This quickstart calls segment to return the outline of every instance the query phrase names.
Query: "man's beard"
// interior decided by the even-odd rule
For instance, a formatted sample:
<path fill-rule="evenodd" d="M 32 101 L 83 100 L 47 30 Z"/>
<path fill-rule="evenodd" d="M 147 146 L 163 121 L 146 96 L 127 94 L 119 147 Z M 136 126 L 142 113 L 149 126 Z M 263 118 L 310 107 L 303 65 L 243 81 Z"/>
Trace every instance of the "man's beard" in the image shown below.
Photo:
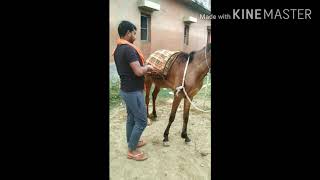
<path fill-rule="evenodd" d="M 130 37 L 129 42 L 133 44 L 134 40 L 134 38 L 132 37 Z"/>

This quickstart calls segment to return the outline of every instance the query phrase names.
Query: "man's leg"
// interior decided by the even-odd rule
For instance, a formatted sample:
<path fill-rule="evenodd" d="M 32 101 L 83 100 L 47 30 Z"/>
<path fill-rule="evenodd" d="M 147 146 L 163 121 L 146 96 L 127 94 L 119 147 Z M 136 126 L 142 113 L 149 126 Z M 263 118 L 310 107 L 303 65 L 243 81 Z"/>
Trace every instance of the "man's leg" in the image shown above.
<path fill-rule="evenodd" d="M 126 132 L 127 142 L 128 144 L 131 136 L 132 130 L 134 126 L 135 122 L 134 124 L 134 116 L 131 109 L 130 110 L 130 106 L 128 104 L 133 100 L 129 100 L 133 98 L 129 96 L 131 95 L 125 92 L 121 91 L 120 90 L 120 95 L 124 101 L 126 105 L 127 115 Z"/>
<path fill-rule="evenodd" d="M 144 98 L 143 93 L 144 92 L 140 91 L 136 93 L 136 98 L 134 110 L 132 111 L 134 118 L 135 123 L 134 124 L 130 139 L 129 144 L 128 143 L 129 150 L 135 150 L 141 136 L 143 132 L 147 125 L 147 116 L 146 107 L 144 103 Z"/>
<path fill-rule="evenodd" d="M 127 138 L 127 142 L 128 144 L 132 133 L 133 128 L 135 124 L 134 117 L 133 113 L 128 109 L 128 106 L 127 109 L 127 116 L 126 131 Z"/>
<path fill-rule="evenodd" d="M 147 125 L 147 118 L 146 107 L 144 103 L 144 98 L 142 90 L 141 92 L 133 92 L 127 93 L 123 92 L 123 96 L 125 100 L 128 112 L 127 130 L 128 152 L 128 158 L 140 161 L 142 160 L 146 160 L 147 158 L 144 153 L 137 150 L 137 145 L 141 135 L 143 131 Z"/>

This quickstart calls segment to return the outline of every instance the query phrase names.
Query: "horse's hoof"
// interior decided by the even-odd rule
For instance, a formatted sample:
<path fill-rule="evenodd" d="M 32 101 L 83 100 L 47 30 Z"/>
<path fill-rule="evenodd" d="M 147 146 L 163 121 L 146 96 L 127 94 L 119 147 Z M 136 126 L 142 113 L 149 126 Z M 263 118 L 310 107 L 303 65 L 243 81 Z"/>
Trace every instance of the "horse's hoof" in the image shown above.
<path fill-rule="evenodd" d="M 187 142 L 186 140 L 185 143 L 187 145 L 191 145 L 191 141 Z"/>
<path fill-rule="evenodd" d="M 186 144 L 190 145 L 191 144 L 191 140 L 188 138 L 186 138 L 185 141 Z"/>
<path fill-rule="evenodd" d="M 169 147 L 170 146 L 169 141 L 164 141 L 163 144 L 164 147 Z"/>
<path fill-rule="evenodd" d="M 155 121 L 156 120 L 156 116 L 155 118 L 154 116 L 150 114 L 150 115 L 147 116 L 150 120 Z"/>

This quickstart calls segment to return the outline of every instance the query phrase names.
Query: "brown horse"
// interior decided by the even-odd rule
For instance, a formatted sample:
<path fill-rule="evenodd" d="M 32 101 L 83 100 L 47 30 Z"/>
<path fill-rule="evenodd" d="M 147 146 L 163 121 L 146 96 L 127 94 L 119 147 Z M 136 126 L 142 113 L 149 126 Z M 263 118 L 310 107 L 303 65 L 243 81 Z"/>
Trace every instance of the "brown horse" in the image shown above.
<path fill-rule="evenodd" d="M 169 140 L 168 136 L 170 127 L 175 118 L 176 112 L 179 105 L 183 97 L 184 99 L 183 125 L 181 137 L 184 138 L 186 143 L 191 141 L 187 134 L 187 127 L 189 116 L 189 112 L 191 103 L 189 102 L 182 89 L 176 96 L 176 88 L 182 85 L 183 78 L 184 72 L 188 58 L 189 58 L 189 63 L 186 74 L 184 88 L 191 101 L 198 92 L 202 87 L 204 78 L 211 68 L 211 43 L 198 51 L 194 51 L 189 54 L 181 52 L 175 61 L 172 65 L 165 79 L 154 78 L 153 76 L 149 75 L 145 75 L 146 96 L 145 100 L 146 102 L 148 116 L 149 115 L 148 107 L 149 103 L 149 96 L 151 87 L 153 83 L 156 85 L 152 94 L 153 110 L 152 114 L 148 117 L 157 117 L 156 108 L 155 102 L 158 94 L 161 88 L 171 88 L 174 92 L 174 98 L 168 124 L 166 129 L 164 133 L 164 139 L 163 141 L 165 146 L 169 146 Z"/>

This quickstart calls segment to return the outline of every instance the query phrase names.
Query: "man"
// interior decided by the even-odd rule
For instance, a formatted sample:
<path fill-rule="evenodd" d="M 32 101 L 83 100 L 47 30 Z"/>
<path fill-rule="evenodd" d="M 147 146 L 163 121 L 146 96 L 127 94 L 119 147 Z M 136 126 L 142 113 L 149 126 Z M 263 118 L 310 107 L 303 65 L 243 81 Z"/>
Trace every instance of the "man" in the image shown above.
<path fill-rule="evenodd" d="M 143 160 L 147 159 L 146 155 L 142 152 L 137 149 L 147 143 L 143 140 L 139 140 L 144 130 L 147 125 L 147 116 L 145 102 L 143 93 L 144 87 L 144 74 L 151 73 L 155 72 L 154 68 L 150 65 L 144 65 L 144 58 L 141 50 L 134 45 L 133 44 L 136 38 L 137 29 L 135 25 L 128 21 L 122 21 L 118 27 L 118 32 L 120 37 L 117 41 L 117 47 L 114 52 L 114 56 L 115 62 L 120 79 L 121 83 L 120 94 L 126 105 L 127 112 L 127 116 L 126 131 L 128 147 L 128 158 L 136 160 Z"/>

